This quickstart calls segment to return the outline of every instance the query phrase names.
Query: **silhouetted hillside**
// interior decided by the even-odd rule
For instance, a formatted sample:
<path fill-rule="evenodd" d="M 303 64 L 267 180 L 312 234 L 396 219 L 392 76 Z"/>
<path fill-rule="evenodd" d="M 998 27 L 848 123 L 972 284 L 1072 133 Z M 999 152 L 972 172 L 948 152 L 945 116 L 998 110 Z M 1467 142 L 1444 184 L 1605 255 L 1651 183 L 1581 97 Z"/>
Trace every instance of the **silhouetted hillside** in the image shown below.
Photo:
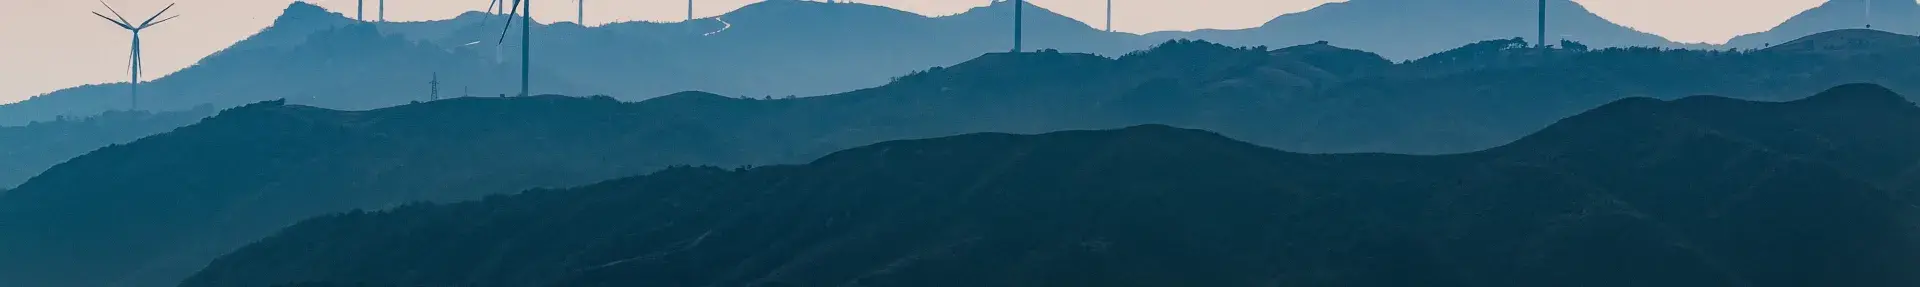
<path fill-rule="evenodd" d="M 1049 106 L 1086 104 L 1067 98 L 1014 98 L 992 95 L 1018 87 L 1035 87 L 1043 91 L 1074 91 L 1109 78 L 1214 75 L 1244 64 L 1229 57 L 1267 58 L 1268 52 L 1180 42 L 1118 61 L 1087 55 L 1053 53 L 995 54 L 953 68 L 903 77 L 901 85 L 828 97 L 770 100 L 738 99 L 703 93 L 680 93 L 638 103 L 554 96 L 515 98 L 463 98 L 363 112 L 344 112 L 270 102 L 233 109 L 198 124 L 122 146 L 109 147 L 58 165 L 0 198 L 0 236 L 20 239 L 0 242 L 0 277 L 20 285 L 146 285 L 177 280 L 209 259 L 301 218 L 355 208 L 381 208 L 412 201 L 466 199 L 539 187 L 572 186 L 653 171 L 671 164 L 747 165 L 796 162 L 839 149 L 892 139 L 951 135 L 980 130 L 1039 131 L 1106 124 L 1111 118 L 1084 118 L 1037 109 L 1007 109 L 1031 104 Z M 1114 105 L 1116 109 L 1138 110 L 1167 100 L 1148 97 Z M 1196 67 L 1187 53 L 1216 53 L 1223 60 Z M 1105 71 L 1095 76 L 1064 72 L 1092 68 Z"/>
<path fill-rule="evenodd" d="M 1809 36 L 1767 48 L 1766 51 L 1780 53 L 1819 54 L 1827 56 L 1838 56 L 1843 57 L 1860 55 L 1867 56 L 1879 54 L 1920 51 L 1920 37 L 1896 34 L 1878 30 L 1858 29 L 1844 29 Z"/>
<path fill-rule="evenodd" d="M 1415 59 L 1474 41 L 1523 37 L 1532 43 L 1538 43 L 1538 3 L 1534 1 L 1492 0 L 1466 0 L 1444 1 L 1420 0 L 1353 0 L 1323 5 L 1307 11 L 1280 16 L 1258 27 L 1240 30 L 1205 30 L 1189 32 L 1160 32 L 1149 35 L 1161 39 L 1185 38 L 1206 40 L 1240 46 L 1289 46 L 1327 40 L 1336 45 L 1374 52 L 1392 59 Z M 1553 0 L 1549 2 L 1548 44 L 1557 44 L 1561 39 L 1578 41 L 1598 47 L 1685 47 L 1661 37 L 1618 25 L 1596 15 L 1574 1 Z"/>
<path fill-rule="evenodd" d="M 0 188 L 12 187 L 56 164 L 105 146 L 130 142 L 137 139 L 191 124 L 215 112 L 212 108 L 204 107 L 185 111 L 160 113 L 132 112 L 110 112 L 92 117 L 40 122 L 18 127 L 0 127 L 0 161 Z"/>
<path fill-rule="evenodd" d="M 8 286 L 149 286 L 173 284 L 214 257 L 306 216 L 355 208 L 381 208 L 411 201 L 464 199 L 543 186 L 568 186 L 655 170 L 671 162 L 756 163 L 745 159 L 780 159 L 779 150 L 730 148 L 728 141 L 745 140 L 687 119 L 700 113 L 671 114 L 645 104 L 621 104 L 612 100 L 544 96 L 506 99 L 458 99 L 366 112 L 343 112 L 271 102 L 232 109 L 194 125 L 122 145 L 107 147 L 58 165 L 0 197 L 0 250 L 0 276 Z"/>
<path fill-rule="evenodd" d="M 1826 0 L 1823 4 L 1798 14 L 1768 31 L 1740 36 L 1731 39 L 1726 46 L 1745 49 L 1762 48 L 1768 45 L 1778 45 L 1807 36 L 1836 30 L 1855 29 L 1864 29 L 1869 23 L 1868 14 L 1870 10 L 1872 29 L 1908 35 L 1920 35 L 1920 18 L 1913 17 L 1920 14 L 1920 2 L 1900 0 Z"/>
<path fill-rule="evenodd" d="M 1666 102 L 1641 98 L 1623 100 L 1567 120 L 1516 144 L 1471 154 L 1434 156 L 1292 154 L 1232 140 L 1217 134 L 1159 126 L 1035 135 L 981 134 L 883 143 L 835 153 L 807 164 L 730 170 L 685 167 L 573 189 L 535 191 L 458 204 L 403 206 L 390 211 L 345 213 L 308 220 L 214 262 L 182 286 L 256 286 L 293 282 L 334 282 L 388 286 L 1565 286 L 1906 286 L 1920 283 L 1920 245 L 1911 240 L 1917 223 L 1912 191 L 1879 187 L 1920 159 L 1913 146 L 1920 109 L 1878 86 L 1856 84 L 1791 103 L 1761 103 L 1702 97 Z"/>

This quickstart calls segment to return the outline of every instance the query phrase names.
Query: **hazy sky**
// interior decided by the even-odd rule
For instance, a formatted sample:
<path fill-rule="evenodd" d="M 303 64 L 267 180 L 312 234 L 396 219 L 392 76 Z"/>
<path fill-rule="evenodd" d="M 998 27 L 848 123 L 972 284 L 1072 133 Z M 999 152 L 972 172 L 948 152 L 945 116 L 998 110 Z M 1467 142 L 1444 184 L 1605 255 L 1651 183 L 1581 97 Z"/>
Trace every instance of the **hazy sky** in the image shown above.
<path fill-rule="evenodd" d="M 125 81 L 130 34 L 88 13 L 105 10 L 93 0 L 7 0 L 7 9 L 0 9 L 0 103 L 12 102 L 66 87 L 84 84 Z M 146 79 L 154 79 L 184 67 L 265 27 L 293 0 L 105 0 L 128 18 L 141 21 L 171 2 L 180 3 L 171 13 L 183 17 L 143 33 Z M 1618 23 L 1684 42 L 1723 42 L 1736 35 L 1766 30 L 1796 13 L 1818 5 L 1824 0 L 1576 0 L 1595 12 Z M 1115 28 L 1128 32 L 1253 27 L 1281 14 L 1302 11 L 1333 0 L 1115 0 Z M 672 21 L 685 18 L 685 0 L 587 0 L 589 24 L 636 20 Z M 468 10 L 484 10 L 489 0 L 387 0 L 388 21 L 411 21 L 448 18 Z M 857 0 L 930 15 L 949 15 L 987 4 L 987 0 Z M 1035 4 L 1099 26 L 1104 22 L 1104 0 L 1028 0 Z M 534 16 L 542 22 L 574 20 L 574 0 L 537 0 Z M 702 17 L 717 15 L 759 0 L 700 0 L 695 14 Z M 310 1 L 352 17 L 355 0 L 316 0 Z M 367 0 L 367 18 L 373 19 L 376 0 Z"/>

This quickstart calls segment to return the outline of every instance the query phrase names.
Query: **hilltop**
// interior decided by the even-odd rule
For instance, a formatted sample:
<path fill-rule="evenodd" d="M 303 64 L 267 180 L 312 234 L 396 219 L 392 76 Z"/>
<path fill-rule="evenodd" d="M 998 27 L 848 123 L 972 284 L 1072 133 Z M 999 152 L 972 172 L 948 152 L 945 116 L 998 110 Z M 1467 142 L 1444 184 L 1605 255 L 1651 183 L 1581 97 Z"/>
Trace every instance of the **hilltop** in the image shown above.
<path fill-rule="evenodd" d="M 1880 86 L 1849 84 L 1801 101 L 1769 104 L 1703 96 L 1670 101 L 1641 98 L 1622 100 L 1568 119 L 1514 144 L 1471 154 L 1442 156 L 1306 155 L 1268 149 L 1203 131 L 1154 126 L 1030 135 L 984 134 L 889 142 L 837 152 L 806 164 L 730 170 L 684 167 L 572 189 L 542 190 L 447 205 L 410 205 L 386 211 L 358 211 L 310 219 L 216 261 L 182 286 L 256 286 L 301 282 L 399 286 L 621 286 L 660 285 L 795 286 L 1169 286 L 1536 286 L 1593 285 L 1900 286 L 1920 283 L 1909 270 L 1920 265 L 1920 247 L 1912 241 L 1914 189 L 1898 184 L 1920 156 L 1914 144 L 1920 108 Z"/>
<path fill-rule="evenodd" d="M 1911 15 L 1920 15 L 1920 3 L 1899 0 L 1883 1 L 1861 0 L 1827 0 L 1823 4 L 1797 14 L 1780 24 L 1766 31 L 1735 37 L 1724 46 L 1735 48 L 1750 49 L 1763 48 L 1769 45 L 1779 45 L 1804 37 L 1836 30 L 1859 29 L 1866 29 L 1869 23 L 1872 29 L 1907 35 L 1920 35 L 1920 19 Z M 1870 10 L 1873 16 L 1870 24 L 1866 18 Z"/>
<path fill-rule="evenodd" d="M 1161 32 L 1148 35 L 1160 39 L 1186 38 L 1206 40 L 1240 46 L 1289 46 L 1321 41 L 1372 52 L 1397 60 L 1417 59 L 1473 41 L 1524 37 L 1531 43 L 1537 43 L 1538 4 L 1532 1 L 1485 0 L 1438 1 L 1426 0 L 1356 0 L 1326 4 L 1306 11 L 1279 16 L 1255 28 L 1236 30 L 1205 30 L 1189 32 Z M 1661 37 L 1615 24 L 1587 10 L 1581 4 L 1567 0 L 1551 0 L 1548 5 L 1549 44 L 1557 45 L 1560 40 L 1574 40 L 1598 47 L 1700 47 L 1675 43 Z"/>

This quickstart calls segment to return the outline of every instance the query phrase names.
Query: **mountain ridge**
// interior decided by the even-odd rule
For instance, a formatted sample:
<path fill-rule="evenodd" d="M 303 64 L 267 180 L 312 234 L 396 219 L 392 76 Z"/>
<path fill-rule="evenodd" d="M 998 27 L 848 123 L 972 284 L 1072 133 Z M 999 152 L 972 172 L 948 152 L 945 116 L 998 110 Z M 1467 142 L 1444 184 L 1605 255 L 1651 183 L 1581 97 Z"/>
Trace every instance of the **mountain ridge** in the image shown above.
<path fill-rule="evenodd" d="M 821 95 L 881 85 L 891 77 L 932 66 L 947 65 L 1012 46 L 1002 26 L 1011 20 L 1010 3 L 997 3 L 958 14 L 930 17 L 873 5 L 776 1 L 754 4 L 720 17 L 669 23 L 628 22 L 589 27 L 535 24 L 537 75 L 551 75 L 555 80 L 534 79 L 541 93 L 576 94 L 608 94 L 631 101 L 690 89 L 745 96 Z M 1318 42 L 1313 37 L 1252 41 L 1214 38 L 1205 33 L 1142 35 L 1103 32 L 1084 23 L 1028 3 L 1028 47 L 1116 56 L 1175 38 L 1208 39 L 1235 45 L 1284 47 Z M 508 66 L 518 61 L 503 52 L 518 49 L 513 34 L 494 52 L 483 45 L 500 41 L 498 21 L 485 21 L 484 14 L 466 13 L 448 20 L 370 24 L 382 33 L 430 43 L 458 57 Z M 268 29 L 202 61 L 203 65 L 224 66 L 235 61 L 211 61 L 245 51 L 281 49 L 308 43 L 306 35 L 355 24 L 348 17 L 296 1 Z M 215 104 L 220 107 L 280 98 L 299 100 L 300 94 L 321 93 L 311 88 L 260 90 L 201 80 L 180 80 L 171 75 L 153 81 L 156 97 L 183 97 L 163 102 L 175 105 Z M 110 86 L 67 89 L 0 107 L 0 125 L 95 113 L 114 108 Z M 1335 44 L 1372 51 L 1394 59 L 1408 59 L 1465 42 L 1524 35 L 1532 33 L 1483 33 L 1435 41 L 1419 52 L 1400 51 L 1403 45 L 1379 45 L 1335 39 Z M 376 85 L 366 93 L 377 94 L 343 103 L 319 103 L 328 108 L 363 109 L 403 104 L 419 89 Z M 486 95 L 516 89 L 502 88 L 490 77 L 447 75 L 448 82 L 469 83 Z M 218 101 L 197 99 L 196 93 L 231 93 L 262 94 Z M 1377 38 L 1389 32 L 1352 33 Z M 1270 33 L 1257 29 L 1242 33 L 1257 36 Z M 314 79 L 355 83 L 353 79 Z M 1605 45 L 1614 41 L 1588 41 L 1595 45 Z M 390 73 L 387 77 L 417 76 Z"/>
<path fill-rule="evenodd" d="M 1920 21 L 1914 17 L 1902 16 L 1920 14 L 1920 4 L 1913 1 L 1896 0 L 1884 1 L 1860 0 L 1828 0 L 1819 5 L 1796 14 L 1780 24 L 1765 31 L 1737 36 L 1727 42 L 1726 47 L 1748 49 L 1764 48 L 1771 45 L 1778 45 L 1807 36 L 1834 30 L 1871 28 L 1906 35 L 1920 35 Z M 1870 24 L 1865 18 L 1872 17 Z M 1868 12 L 1877 16 L 1868 16 Z"/>
<path fill-rule="evenodd" d="M 1821 54 L 1641 49 L 1572 50 L 1508 49 L 1505 41 L 1463 47 L 1435 59 L 1396 64 L 1370 53 L 1320 43 L 1279 49 L 1236 48 L 1200 41 L 1168 41 L 1152 49 L 1115 58 L 1062 52 L 997 53 L 947 68 L 934 68 L 898 77 L 889 84 L 830 96 L 750 100 L 700 92 L 628 104 L 609 97 L 473 97 L 354 112 L 299 106 L 295 99 L 250 107 L 192 127 L 74 158 L 42 173 L 0 199 L 0 238 L 26 238 L 0 244 L 0 276 L 4 285 L 49 286 L 102 285 L 99 280 L 170 283 L 222 253 L 305 217 L 357 208 L 380 209 L 418 201 L 453 201 L 543 187 L 577 186 L 611 178 L 642 174 L 677 164 L 732 166 L 799 163 L 831 152 L 887 140 L 983 132 L 1038 133 L 1158 124 L 1203 129 L 1265 146 L 1310 153 L 1382 152 L 1448 154 L 1496 147 L 1540 130 L 1559 119 L 1635 94 L 1664 98 L 1710 93 L 1745 99 L 1792 100 L 1844 83 L 1875 81 L 1901 92 L 1913 90 L 1903 66 L 1885 66 L 1920 54 L 1875 52 L 1876 57 L 1833 57 Z M 342 33 L 371 37 L 379 33 L 361 26 Z M 1897 180 L 1878 180 L 1877 185 L 1902 186 Z"/>

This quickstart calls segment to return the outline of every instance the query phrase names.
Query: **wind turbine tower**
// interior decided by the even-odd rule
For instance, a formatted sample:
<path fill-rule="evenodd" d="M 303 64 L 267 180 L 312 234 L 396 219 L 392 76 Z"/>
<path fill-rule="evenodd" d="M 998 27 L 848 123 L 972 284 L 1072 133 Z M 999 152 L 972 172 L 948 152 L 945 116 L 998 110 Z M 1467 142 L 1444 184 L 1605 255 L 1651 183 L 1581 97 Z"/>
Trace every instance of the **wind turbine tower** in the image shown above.
<path fill-rule="evenodd" d="M 1022 34 L 1023 30 L 1022 23 L 1023 18 L 1022 16 L 1022 12 L 1024 4 L 1024 0 L 1014 0 L 1014 46 L 1012 52 L 1017 53 L 1022 52 Z"/>
<path fill-rule="evenodd" d="M 356 5 L 356 21 L 364 21 L 364 0 L 357 0 Z"/>
<path fill-rule="evenodd" d="M 1547 26 L 1547 0 L 1539 0 L 1538 23 L 1538 31 L 1537 46 L 1543 48 L 1547 46 L 1546 34 Z"/>
<path fill-rule="evenodd" d="M 145 29 L 150 28 L 178 17 L 178 15 L 154 21 L 176 4 L 170 4 L 165 8 L 148 19 L 136 25 L 122 17 L 111 6 L 101 2 L 114 16 L 113 19 L 93 11 L 93 14 L 109 21 L 122 28 L 131 31 L 133 36 L 129 66 L 129 71 L 131 75 L 130 86 L 130 110 L 138 110 L 138 88 L 140 81 L 140 76 L 143 70 L 140 33 Z"/>
<path fill-rule="evenodd" d="M 1113 20 L 1113 4 L 1112 0 L 1107 0 L 1106 19 L 1106 30 L 1110 33 L 1114 31 L 1112 22 Z"/>
<path fill-rule="evenodd" d="M 385 22 L 384 13 L 384 0 L 378 0 L 377 16 L 378 22 Z"/>
<path fill-rule="evenodd" d="M 521 46 L 522 57 L 521 96 L 531 96 L 529 84 L 530 67 L 532 63 L 530 56 L 530 42 L 532 20 L 531 17 L 531 0 L 514 0 L 507 16 L 507 23 L 503 27 L 503 31 L 497 46 L 503 44 L 508 32 L 512 26 L 513 17 L 517 15 L 521 16 L 524 23 L 522 25 L 522 41 Z"/>
<path fill-rule="evenodd" d="M 694 0 L 688 0 L 687 11 L 687 21 L 691 21 L 695 19 L 694 16 Z"/>
<path fill-rule="evenodd" d="M 585 4 L 583 3 L 587 0 L 577 0 L 578 7 L 576 24 L 578 24 L 584 27 L 586 23 L 584 19 L 584 8 Z"/>

